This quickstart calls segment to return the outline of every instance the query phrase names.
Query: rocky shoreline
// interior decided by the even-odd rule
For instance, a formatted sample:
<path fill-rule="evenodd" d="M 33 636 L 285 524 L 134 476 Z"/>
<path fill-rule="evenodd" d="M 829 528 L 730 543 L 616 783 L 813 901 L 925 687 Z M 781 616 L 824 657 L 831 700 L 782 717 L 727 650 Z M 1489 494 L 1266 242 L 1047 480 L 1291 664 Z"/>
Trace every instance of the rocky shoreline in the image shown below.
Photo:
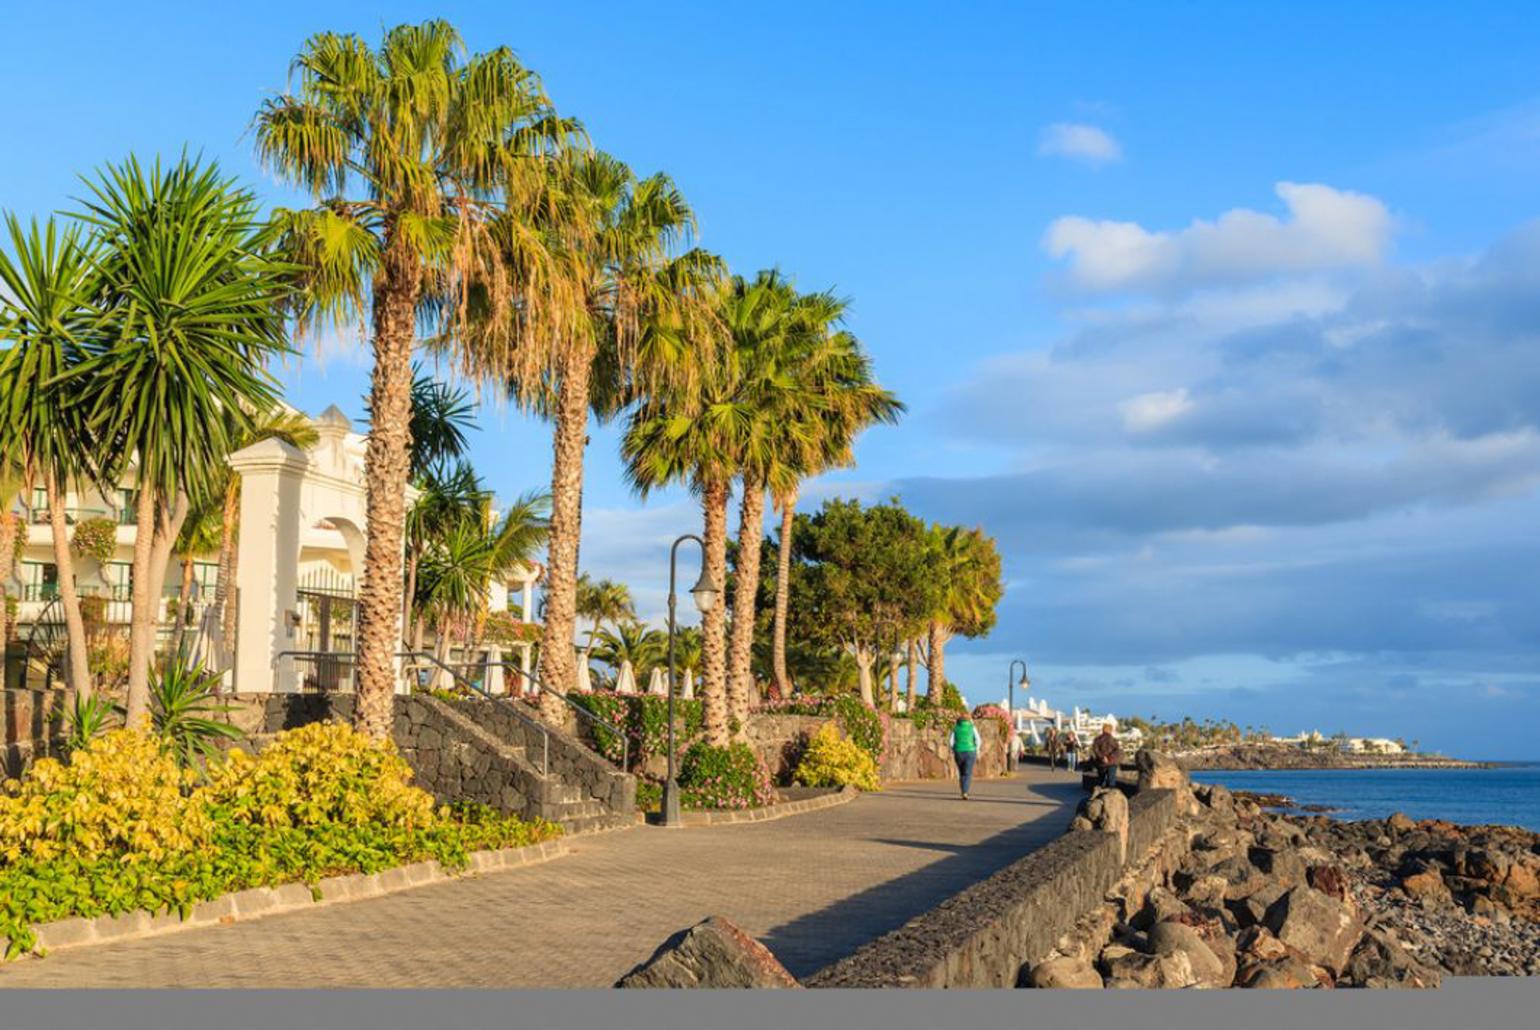
<path fill-rule="evenodd" d="M 1247 744 L 1218 747 L 1176 753 L 1171 756 L 1185 770 L 1212 770 L 1217 771 L 1260 770 L 1371 769 L 1481 769 L 1498 767 L 1499 763 L 1464 760 L 1434 755 L 1376 755 L 1352 754 L 1331 750 L 1304 750 L 1294 747 Z"/>
<path fill-rule="evenodd" d="M 1219 785 L 1190 787 L 1175 769 L 1163 779 L 1177 790 L 1187 814 L 1182 825 L 1110 893 L 1102 909 L 1083 918 L 1052 955 L 1031 969 L 1030 983 L 1042 987 L 1431 988 L 1445 975 L 1540 975 L 1540 835 L 1514 827 L 1461 825 L 1394 815 L 1387 819 L 1344 822 L 1317 815 L 1282 815 Z M 1083 807 L 1082 818 L 1101 827 L 1117 792 L 1097 790 Z"/>

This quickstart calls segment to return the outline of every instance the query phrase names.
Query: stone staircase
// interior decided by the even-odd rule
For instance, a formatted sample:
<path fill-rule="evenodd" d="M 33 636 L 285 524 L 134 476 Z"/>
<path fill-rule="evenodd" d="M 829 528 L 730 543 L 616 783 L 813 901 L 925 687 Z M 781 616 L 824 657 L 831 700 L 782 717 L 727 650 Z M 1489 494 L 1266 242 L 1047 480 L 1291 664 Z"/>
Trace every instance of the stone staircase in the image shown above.
<path fill-rule="evenodd" d="M 553 820 L 561 824 L 568 835 L 601 832 L 635 825 L 641 820 L 634 814 L 619 813 L 591 797 L 581 785 L 561 784 L 558 789 L 557 812 Z"/>

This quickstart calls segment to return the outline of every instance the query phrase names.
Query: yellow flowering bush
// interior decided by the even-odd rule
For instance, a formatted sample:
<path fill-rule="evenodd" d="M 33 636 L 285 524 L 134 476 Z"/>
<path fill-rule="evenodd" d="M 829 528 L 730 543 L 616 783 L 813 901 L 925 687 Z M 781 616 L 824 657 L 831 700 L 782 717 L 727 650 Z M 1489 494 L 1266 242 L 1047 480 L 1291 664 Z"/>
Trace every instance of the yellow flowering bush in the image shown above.
<path fill-rule="evenodd" d="M 109 855 L 127 861 L 161 858 L 170 853 L 195 850 L 207 846 L 210 822 L 202 804 L 189 793 L 194 773 L 180 768 L 155 737 L 120 729 L 103 734 L 73 753 L 67 765 L 49 757 L 36 761 L 21 781 L 8 780 L 0 794 L 0 857 L 12 864 L 25 855 L 41 861 L 60 856 L 88 859 Z"/>
<path fill-rule="evenodd" d="M 852 740 L 841 737 L 834 723 L 830 722 L 823 725 L 811 739 L 794 773 L 794 779 L 802 785 L 816 787 L 841 787 L 850 785 L 864 791 L 877 791 L 881 789 L 877 765 L 869 751 Z"/>
<path fill-rule="evenodd" d="M 411 829 L 429 826 L 435 817 L 435 803 L 431 794 L 411 784 L 412 769 L 390 743 L 377 743 L 342 722 L 320 722 L 281 733 L 256 757 L 237 749 L 212 769 L 203 797 L 234 821 L 276 827 L 305 827 L 331 823 L 354 825 L 377 824 Z"/>
<path fill-rule="evenodd" d="M 255 757 L 239 750 L 212 764 L 201 787 L 193 770 L 181 770 L 159 737 L 122 730 L 108 732 L 73 752 L 68 763 L 43 758 L 0 790 L 0 940 L 9 958 L 34 946 L 33 924 L 74 916 L 114 915 L 137 910 L 186 912 L 192 905 L 230 891 L 295 882 L 313 883 L 328 876 L 354 872 L 368 873 L 431 858 L 452 869 L 465 867 L 472 851 L 530 845 L 559 836 L 561 827 L 542 820 L 526 821 L 471 802 L 436 808 L 432 795 L 410 784 L 411 769 L 390 743 L 377 743 L 342 723 L 322 723 L 285 731 Z"/>

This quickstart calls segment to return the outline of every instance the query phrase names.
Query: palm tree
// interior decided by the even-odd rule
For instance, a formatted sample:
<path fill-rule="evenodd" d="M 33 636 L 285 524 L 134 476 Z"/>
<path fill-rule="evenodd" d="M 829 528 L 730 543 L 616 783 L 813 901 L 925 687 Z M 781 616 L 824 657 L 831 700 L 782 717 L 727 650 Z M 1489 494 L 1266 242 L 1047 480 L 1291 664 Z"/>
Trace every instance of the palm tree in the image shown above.
<path fill-rule="evenodd" d="M 672 181 L 661 173 L 641 180 L 623 163 L 604 153 L 571 152 L 550 167 L 543 197 L 522 223 L 509 214 L 497 235 L 505 243 L 504 265 L 513 269 L 529 263 L 524 252 L 532 248 L 551 256 L 552 279 L 547 290 L 563 299 L 559 330 L 555 335 L 513 331 L 496 318 L 483 318 L 474 346 L 466 348 L 468 372 L 501 379 L 519 404 L 553 420 L 552 524 L 546 571 L 540 678 L 550 690 L 541 694 L 541 711 L 548 719 L 560 719 L 564 703 L 549 692 L 567 692 L 576 685 L 575 639 L 584 456 L 590 412 L 613 417 L 629 397 L 635 381 L 651 382 L 655 369 L 672 365 L 692 316 L 686 303 L 692 274 L 714 272 L 714 260 L 690 249 L 676 255 L 693 233 L 694 215 Z M 509 346 L 512 337 L 526 340 L 524 346 Z"/>
<path fill-rule="evenodd" d="M 783 470 L 784 474 L 771 486 L 781 517 L 778 545 L 777 582 L 772 627 L 772 687 L 778 694 L 789 694 L 792 684 L 787 672 L 786 642 L 795 513 L 802 481 L 828 470 L 853 464 L 853 443 L 863 430 L 873 424 L 895 424 L 906 408 L 895 395 L 876 384 L 868 357 L 854 335 L 836 328 L 843 320 L 846 304 L 826 292 L 803 299 L 800 318 L 823 333 L 825 348 L 819 363 L 820 374 L 816 387 L 817 430 L 810 438 L 814 446 Z"/>
<path fill-rule="evenodd" d="M 634 605 L 628 585 L 609 580 L 594 581 L 585 573 L 579 577 L 576 587 L 576 614 L 591 621 L 587 642 L 584 647 L 582 660 L 587 663 L 594 653 L 596 640 L 600 638 L 605 623 L 617 627 L 635 619 Z"/>
<path fill-rule="evenodd" d="M 77 405 L 68 404 L 52 384 L 91 352 L 100 317 L 93 305 L 96 257 L 91 243 L 73 226 L 60 230 L 52 219 L 41 226 L 35 221 L 25 228 L 13 215 L 5 218 L 12 254 L 0 253 L 0 336 L 8 345 L 0 357 L 0 457 L 23 489 L 42 479 L 47 496 L 60 598 L 65 617 L 67 640 L 66 683 L 83 698 L 91 694 L 85 625 L 76 588 L 65 513 L 65 489 L 87 471 L 84 461 L 96 451 Z"/>
<path fill-rule="evenodd" d="M 623 663 L 629 662 L 639 679 L 660 662 L 666 660 L 667 634 L 634 620 L 626 620 L 617 624 L 613 631 L 606 630 L 600 636 L 598 646 L 592 654 L 618 673 Z"/>
<path fill-rule="evenodd" d="M 254 420 L 249 413 L 277 406 L 276 385 L 265 365 L 289 350 L 282 311 L 290 268 L 265 255 L 256 199 L 210 164 L 184 157 L 171 166 L 143 166 L 134 158 L 107 168 L 92 183 L 83 216 L 103 242 L 98 269 L 107 316 L 103 348 L 62 377 L 60 389 L 77 391 L 96 437 L 106 442 L 103 478 L 114 478 L 131 459 L 136 469 L 136 513 L 130 657 L 125 726 L 144 729 L 149 719 L 149 676 L 163 582 L 171 551 L 190 507 L 218 493 L 225 458 Z"/>
<path fill-rule="evenodd" d="M 494 238 L 502 205 L 538 175 L 546 156 L 575 134 L 575 126 L 556 117 L 537 78 L 506 47 L 464 58 L 459 33 L 444 20 L 389 29 L 377 51 L 357 36 L 320 33 L 309 38 L 295 61 L 297 88 L 268 99 L 257 114 L 255 132 L 259 154 L 268 167 L 314 194 L 315 208 L 275 212 L 274 230 L 285 249 L 304 266 L 302 323 L 372 320 L 371 429 L 365 463 L 367 537 L 363 585 L 358 600 L 358 688 L 356 722 L 379 740 L 389 735 L 403 585 L 400 573 L 411 453 L 412 355 L 419 325 L 451 334 L 474 300 L 497 311 L 518 310 L 520 323 L 538 340 L 546 293 L 524 266 L 507 276 Z"/>
<path fill-rule="evenodd" d="M 980 530 L 932 525 L 929 532 L 935 572 L 939 579 L 936 607 L 931 613 L 927 629 L 927 691 L 933 700 L 940 698 L 945 685 L 944 650 L 947 642 L 955 635 L 974 637 L 987 633 L 995 622 L 995 609 L 1003 590 L 1000 578 L 1000 557 L 993 540 Z"/>

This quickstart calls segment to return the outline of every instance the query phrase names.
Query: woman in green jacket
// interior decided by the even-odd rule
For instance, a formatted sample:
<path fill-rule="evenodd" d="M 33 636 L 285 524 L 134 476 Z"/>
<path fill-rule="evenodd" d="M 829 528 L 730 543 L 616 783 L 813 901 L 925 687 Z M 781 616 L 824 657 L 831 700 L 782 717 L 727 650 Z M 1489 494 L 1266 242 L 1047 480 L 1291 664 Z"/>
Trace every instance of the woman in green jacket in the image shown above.
<path fill-rule="evenodd" d="M 959 773 L 961 797 L 964 801 L 968 799 L 972 775 L 979 749 L 980 738 L 978 730 L 968 714 L 964 712 L 954 726 L 952 734 L 952 748 Z"/>

